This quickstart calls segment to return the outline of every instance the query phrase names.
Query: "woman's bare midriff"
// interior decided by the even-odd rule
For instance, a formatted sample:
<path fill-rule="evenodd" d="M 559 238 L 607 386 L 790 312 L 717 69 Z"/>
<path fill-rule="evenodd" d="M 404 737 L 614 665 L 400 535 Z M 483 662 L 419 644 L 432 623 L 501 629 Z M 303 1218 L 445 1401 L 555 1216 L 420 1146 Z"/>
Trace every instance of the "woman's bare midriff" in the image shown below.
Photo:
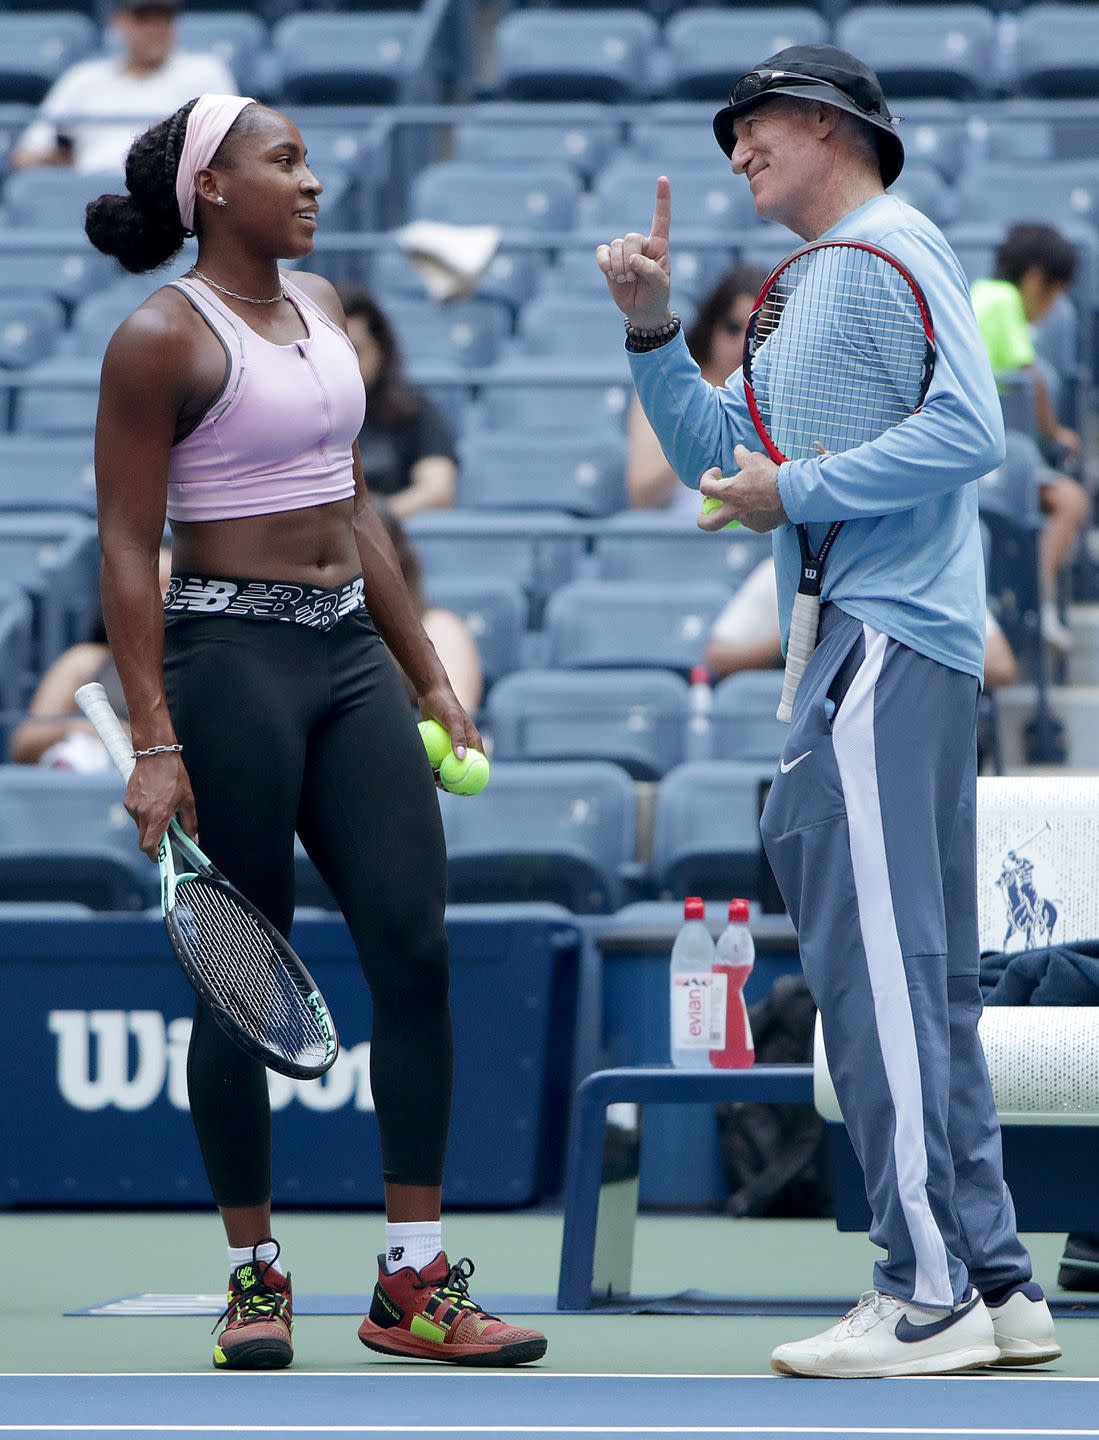
<path fill-rule="evenodd" d="M 353 533 L 354 500 L 348 499 L 302 509 L 236 519 L 202 522 L 171 522 L 173 572 L 201 575 L 291 581 L 328 588 L 338 587 L 358 574 L 362 569 Z"/>

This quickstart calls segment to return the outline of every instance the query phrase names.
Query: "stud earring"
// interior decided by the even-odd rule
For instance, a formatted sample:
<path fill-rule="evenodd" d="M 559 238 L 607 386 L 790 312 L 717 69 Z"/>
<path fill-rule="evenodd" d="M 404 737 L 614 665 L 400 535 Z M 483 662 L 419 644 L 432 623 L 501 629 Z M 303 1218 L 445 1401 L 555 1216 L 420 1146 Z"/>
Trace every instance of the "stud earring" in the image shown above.
<path fill-rule="evenodd" d="M 227 200 L 222 196 L 218 196 L 216 204 L 223 207 L 227 205 Z"/>

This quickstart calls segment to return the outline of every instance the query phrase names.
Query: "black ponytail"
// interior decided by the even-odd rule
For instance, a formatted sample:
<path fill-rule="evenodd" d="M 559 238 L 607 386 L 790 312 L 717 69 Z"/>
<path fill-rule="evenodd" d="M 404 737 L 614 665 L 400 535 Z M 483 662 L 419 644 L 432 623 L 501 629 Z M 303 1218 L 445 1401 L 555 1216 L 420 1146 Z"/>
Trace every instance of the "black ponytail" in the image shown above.
<path fill-rule="evenodd" d="M 135 274 L 155 270 L 177 254 L 188 235 L 181 221 L 174 187 L 188 119 L 197 97 L 167 119 L 146 131 L 131 144 L 124 167 L 128 195 L 106 194 L 91 202 L 86 209 L 85 232 L 95 248 L 118 259 L 125 269 Z"/>

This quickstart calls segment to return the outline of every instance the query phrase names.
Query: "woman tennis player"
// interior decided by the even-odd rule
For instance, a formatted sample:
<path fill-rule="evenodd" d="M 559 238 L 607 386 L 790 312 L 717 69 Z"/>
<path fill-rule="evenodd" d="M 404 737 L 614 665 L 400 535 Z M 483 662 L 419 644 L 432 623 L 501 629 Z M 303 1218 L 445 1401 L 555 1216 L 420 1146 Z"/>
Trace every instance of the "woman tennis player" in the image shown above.
<path fill-rule="evenodd" d="M 295 830 L 337 898 L 356 944 L 374 1002 L 371 1077 L 381 1138 L 387 1210 L 386 1248 L 361 1341 L 384 1353 L 457 1363 L 516 1364 L 543 1356 L 546 1338 L 488 1317 L 468 1295 L 469 1261 L 451 1265 L 441 1243 L 440 1201 L 452 1082 L 443 834 L 432 776 L 391 651 L 415 686 L 422 712 L 449 730 L 457 753 L 481 743 L 421 626 L 386 533 L 365 489 L 355 441 L 364 415 L 364 389 L 335 290 L 319 276 L 281 274 L 277 261 L 311 253 L 322 187 L 308 168 L 301 133 L 286 116 L 246 98 L 207 94 L 137 138 L 126 157 L 127 196 L 104 195 L 89 206 L 85 228 L 94 245 L 138 274 L 170 261 L 190 232 L 200 239 L 196 266 L 156 292 L 118 327 L 104 358 L 96 438 L 103 610 L 129 713 L 137 762 L 125 799 L 150 857 L 174 813 L 232 881 L 286 935 L 292 926 Z M 190 1105 L 207 1173 L 228 1236 L 230 1283 L 213 1363 L 236 1369 L 279 1368 L 292 1362 L 290 1278 L 271 1233 L 270 1114 L 265 1070 L 234 1045 L 200 1004 L 187 1057 Z M 156 558 L 166 514 L 173 533 L 173 576 L 162 603 Z"/>

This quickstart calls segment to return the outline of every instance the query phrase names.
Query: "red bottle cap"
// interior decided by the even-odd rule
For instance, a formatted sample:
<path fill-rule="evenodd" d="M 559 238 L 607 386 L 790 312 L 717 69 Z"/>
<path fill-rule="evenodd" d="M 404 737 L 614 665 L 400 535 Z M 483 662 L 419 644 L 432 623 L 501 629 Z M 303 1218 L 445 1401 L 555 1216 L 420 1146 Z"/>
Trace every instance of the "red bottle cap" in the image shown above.
<path fill-rule="evenodd" d="M 687 920 L 703 920 L 705 916 L 704 902 L 702 898 L 698 897 L 686 897 L 684 905 L 684 918 Z"/>
<path fill-rule="evenodd" d="M 734 899 L 730 901 L 728 912 L 728 918 L 730 922 L 739 923 L 748 923 L 750 917 L 749 902 L 745 899 Z"/>
<path fill-rule="evenodd" d="M 710 681 L 710 673 L 708 669 L 705 665 L 697 665 L 692 667 L 689 673 L 689 682 L 692 686 L 698 684 L 705 685 L 709 685 Z"/>

